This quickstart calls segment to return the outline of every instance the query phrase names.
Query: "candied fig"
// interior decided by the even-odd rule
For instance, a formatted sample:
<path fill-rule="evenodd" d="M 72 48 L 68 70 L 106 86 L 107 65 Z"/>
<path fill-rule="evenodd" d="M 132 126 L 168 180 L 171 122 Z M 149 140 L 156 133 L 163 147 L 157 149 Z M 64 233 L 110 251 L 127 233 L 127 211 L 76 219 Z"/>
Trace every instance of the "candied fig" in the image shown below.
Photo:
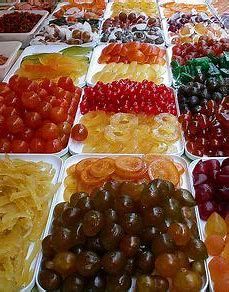
<path fill-rule="evenodd" d="M 53 244 L 53 240 L 51 235 L 49 235 L 45 237 L 42 241 L 42 251 L 44 256 L 47 257 L 53 257 L 55 254 L 54 246 Z"/>
<path fill-rule="evenodd" d="M 56 254 L 52 262 L 48 263 L 47 262 L 47 266 L 49 264 L 53 270 L 54 270 L 61 275 L 65 277 L 74 273 L 77 271 L 76 263 L 77 263 L 77 255 L 71 252 L 61 252 L 57 254 Z"/>
<path fill-rule="evenodd" d="M 141 238 L 145 244 L 151 244 L 153 239 L 157 237 L 160 233 L 159 229 L 157 229 L 157 228 L 153 226 L 148 226 L 150 227 L 147 227 L 142 231 Z"/>
<path fill-rule="evenodd" d="M 138 253 L 138 254 L 136 262 L 138 267 L 142 273 L 147 274 L 153 272 L 154 268 L 154 257 L 152 253 L 150 251 L 146 250 L 143 250 Z"/>
<path fill-rule="evenodd" d="M 89 292 L 104 292 L 106 289 L 106 279 L 105 274 L 101 273 L 99 273 L 94 276 L 94 277 L 90 279 L 88 285 L 87 283 L 86 291 Z"/>
<path fill-rule="evenodd" d="M 78 223 L 81 218 L 81 216 L 82 214 L 80 209 L 78 208 L 72 207 L 68 207 L 63 210 L 61 218 L 62 220 L 62 224 L 67 227 L 72 226 L 77 223 Z"/>
<path fill-rule="evenodd" d="M 117 223 L 118 220 L 118 216 L 116 211 L 112 209 L 107 209 L 109 210 L 104 211 L 104 216 L 105 224 L 110 225 L 108 224 Z"/>
<path fill-rule="evenodd" d="M 185 189 L 179 189 L 174 192 L 173 197 L 183 206 L 192 207 L 196 205 L 195 199 L 193 198 L 192 193 Z"/>
<path fill-rule="evenodd" d="M 119 245 L 120 241 L 123 236 L 123 230 L 121 226 L 115 223 L 107 226 L 102 231 L 100 235 L 100 239 L 103 246 L 106 250 L 112 250 L 116 249 Z"/>
<path fill-rule="evenodd" d="M 169 287 L 169 283 L 167 279 L 158 275 L 150 275 L 152 276 L 146 275 L 139 275 L 141 276 L 137 277 L 137 287 L 139 292 L 164 292 L 168 291 Z"/>
<path fill-rule="evenodd" d="M 104 211 L 112 207 L 114 202 L 114 198 L 113 197 L 109 191 L 104 189 L 98 189 L 94 195 L 93 197 L 93 201 L 95 209 L 100 211 Z"/>
<path fill-rule="evenodd" d="M 186 291 L 199 292 L 201 289 L 202 285 L 202 281 L 201 277 L 198 273 L 188 270 L 184 269 L 180 269 L 182 270 L 178 271 L 173 280 L 173 286 L 175 289 L 175 291 L 182 292 Z"/>
<path fill-rule="evenodd" d="M 122 220 L 121 223 L 122 226 L 124 230 L 127 234 L 136 235 L 140 234 L 142 231 L 143 225 L 142 220 L 139 214 L 135 213 L 128 213 L 124 215 Z"/>
<path fill-rule="evenodd" d="M 172 253 L 164 253 L 162 254 L 161 254 L 156 258 L 155 265 L 156 270 L 161 276 L 166 277 L 173 277 L 180 268 L 180 264 L 178 259 L 176 255 Z"/>
<path fill-rule="evenodd" d="M 80 276 L 75 274 L 68 277 L 64 280 L 63 285 L 61 291 L 64 292 L 79 292 L 84 291 L 84 279 Z"/>
<path fill-rule="evenodd" d="M 126 274 L 120 274 L 122 275 L 117 275 L 109 276 L 107 282 L 107 291 L 110 292 L 124 292 L 128 291 L 131 286 L 132 281 L 130 276 Z"/>
<path fill-rule="evenodd" d="M 144 224 L 147 226 L 152 226 L 152 225 L 157 227 L 161 225 L 165 218 L 163 210 L 161 207 L 152 207 L 154 208 L 149 208 L 145 210 L 144 209 L 143 216 Z"/>
<path fill-rule="evenodd" d="M 104 221 L 103 214 L 100 212 L 95 210 L 91 210 L 84 215 L 83 222 L 83 230 L 86 236 L 95 236 L 101 230 L 104 225 Z"/>
<path fill-rule="evenodd" d="M 117 196 L 115 202 L 115 208 L 117 212 L 121 214 L 133 212 L 135 207 L 133 199 L 130 196 L 124 195 L 120 196 Z"/>
<path fill-rule="evenodd" d="M 155 238 L 153 239 L 152 244 L 152 253 L 156 255 L 158 255 L 162 253 L 169 252 L 170 252 L 174 251 L 175 247 L 175 244 L 171 237 L 167 234 L 160 234 Z"/>
<path fill-rule="evenodd" d="M 105 271 L 110 274 L 120 274 L 124 269 L 127 261 L 125 256 L 122 252 L 118 251 L 111 251 L 104 255 L 102 259 L 102 265 Z"/>
<path fill-rule="evenodd" d="M 200 261 L 204 260 L 208 257 L 207 250 L 204 243 L 199 239 L 195 238 L 193 238 L 193 240 L 192 238 L 186 246 L 185 249 L 186 254 L 190 257 L 188 258 L 190 258 L 194 260 L 200 260 Z"/>
<path fill-rule="evenodd" d="M 141 241 L 139 240 L 141 239 L 136 236 L 127 235 L 123 237 L 120 242 L 120 250 L 124 253 L 126 257 L 131 257 L 136 256 L 134 255 L 138 252 L 140 245 Z"/>
<path fill-rule="evenodd" d="M 99 256 L 95 253 L 91 251 L 85 251 L 77 255 L 77 261 L 76 266 L 77 272 L 81 275 L 85 277 L 90 277 L 96 274 L 100 268 L 101 265 Z"/>
<path fill-rule="evenodd" d="M 61 277 L 55 272 L 51 270 L 41 270 L 39 273 L 38 277 L 38 281 L 42 288 L 48 291 L 56 290 L 60 288 L 61 282 Z"/>
<path fill-rule="evenodd" d="M 185 246 L 189 241 L 191 237 L 191 233 L 189 229 L 185 224 L 179 223 L 174 223 L 170 225 L 168 229 L 168 233 L 178 246 Z"/>

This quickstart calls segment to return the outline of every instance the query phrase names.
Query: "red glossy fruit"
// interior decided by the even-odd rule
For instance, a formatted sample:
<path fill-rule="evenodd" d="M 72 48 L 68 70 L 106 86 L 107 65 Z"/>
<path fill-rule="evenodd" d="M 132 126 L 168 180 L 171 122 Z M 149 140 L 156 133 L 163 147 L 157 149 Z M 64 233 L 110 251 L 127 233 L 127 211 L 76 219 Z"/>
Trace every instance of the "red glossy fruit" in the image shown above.
<path fill-rule="evenodd" d="M 39 127 L 42 123 L 42 119 L 41 115 L 37 112 L 26 112 L 25 115 L 25 122 L 28 127 L 35 129 Z"/>
<path fill-rule="evenodd" d="M 17 134 L 22 132 L 24 128 L 24 124 L 22 119 L 18 116 L 14 115 L 16 116 L 11 116 L 7 118 L 6 123 L 8 131 L 13 134 Z"/>
<path fill-rule="evenodd" d="M 13 140 L 11 144 L 11 149 L 13 153 L 27 153 L 29 149 L 29 147 L 28 143 L 22 140 Z"/>
<path fill-rule="evenodd" d="M 50 112 L 50 116 L 51 120 L 55 123 L 59 123 L 64 122 L 67 118 L 67 112 L 65 108 L 61 107 L 53 107 Z"/>
<path fill-rule="evenodd" d="M 38 138 L 33 138 L 30 143 L 30 148 L 31 152 L 36 153 L 44 153 L 46 142 L 45 142 L 40 138 L 36 137 Z"/>
<path fill-rule="evenodd" d="M 53 139 L 55 140 L 50 140 L 45 143 L 45 147 L 46 153 L 56 153 L 61 151 L 63 146 L 62 145 L 61 140 L 59 139 Z"/>
<path fill-rule="evenodd" d="M 88 131 L 86 127 L 82 124 L 77 124 L 72 128 L 71 135 L 72 139 L 76 140 L 77 141 L 83 141 L 87 138 L 88 134 Z"/>
<path fill-rule="evenodd" d="M 52 140 L 58 138 L 59 132 L 59 130 L 56 124 L 49 122 L 45 123 L 39 130 L 39 133 L 40 137 L 46 140 Z"/>
<path fill-rule="evenodd" d="M 5 138 L 1 138 L 0 141 L 0 153 L 6 153 L 10 152 L 10 142 L 9 140 Z"/>
<path fill-rule="evenodd" d="M 22 94 L 22 102 L 25 108 L 31 110 L 33 110 L 39 107 L 41 101 L 39 95 L 37 93 L 33 92 L 26 92 Z"/>

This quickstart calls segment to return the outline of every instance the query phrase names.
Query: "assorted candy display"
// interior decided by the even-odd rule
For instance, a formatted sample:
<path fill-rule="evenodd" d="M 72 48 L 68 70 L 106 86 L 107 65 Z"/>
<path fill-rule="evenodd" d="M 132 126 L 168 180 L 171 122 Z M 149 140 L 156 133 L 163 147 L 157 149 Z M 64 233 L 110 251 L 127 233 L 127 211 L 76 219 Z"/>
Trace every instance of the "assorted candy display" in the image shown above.
<path fill-rule="evenodd" d="M 35 277 L 38 290 L 57 291 L 146 292 L 150 291 L 197 292 L 208 289 L 217 292 L 229 291 L 229 85 L 229 39 L 227 35 L 229 24 L 229 12 L 224 1 L 189 1 L 117 0 L 113 1 L 97 0 L 70 0 L 56 5 L 55 1 L 30 1 L 13 5 L 0 16 L 0 37 L 29 34 L 39 22 L 43 22 L 28 40 L 32 46 L 25 50 L 0 85 L 0 167 L 0 291 L 8 292 L 31 289 Z M 0 51 L 0 68 L 11 57 L 8 52 Z M 72 154 L 78 154 L 67 159 L 62 168 L 60 157 L 68 151 Z M 184 153 L 192 160 L 201 158 L 187 167 L 186 162 L 180 157 Z M 40 21 L 43 15 L 36 11 L 44 9 L 51 12 L 45 21 Z M 37 256 L 42 248 L 42 257 Z"/>
<path fill-rule="evenodd" d="M 201 36 L 206 36 L 211 38 L 216 39 L 227 37 L 227 35 L 223 28 L 224 28 L 217 18 L 213 17 L 209 17 L 208 13 L 185 13 L 177 12 L 171 17 L 167 20 L 168 30 L 168 35 L 170 39 L 170 42 L 174 44 L 191 43 L 198 41 Z"/>
<path fill-rule="evenodd" d="M 148 17 L 143 14 L 139 14 L 131 13 L 127 14 L 123 12 L 121 12 L 118 17 L 111 18 L 105 19 L 102 25 L 102 29 L 101 42 L 120 42 L 125 43 L 131 41 L 139 41 L 145 43 L 149 43 L 153 44 L 160 45 L 164 43 L 164 38 L 159 17 Z"/>
<path fill-rule="evenodd" d="M 49 163 L 39 162 L 34 162 L 17 159 L 12 160 L 7 157 L 0 160 L 0 212 L 1 216 L 0 233 L 0 262 L 1 266 L 0 277 L 0 291 L 14 291 L 19 290 L 30 282 L 33 276 L 34 268 L 31 270 L 31 264 L 35 258 L 40 249 L 40 238 L 47 221 L 49 210 L 49 205 L 58 187 L 52 183 L 55 171 Z M 28 248 L 32 251 L 27 257 Z"/>
<path fill-rule="evenodd" d="M 56 83 L 49 79 L 45 79 L 39 83 L 36 81 L 14 75 L 10 79 L 8 84 L 2 83 L 0 88 L 1 92 L 0 101 L 0 153 L 55 153 L 59 152 L 67 146 L 68 141 L 81 93 L 81 89 L 74 86 L 72 79 L 68 77 L 60 77 Z"/>

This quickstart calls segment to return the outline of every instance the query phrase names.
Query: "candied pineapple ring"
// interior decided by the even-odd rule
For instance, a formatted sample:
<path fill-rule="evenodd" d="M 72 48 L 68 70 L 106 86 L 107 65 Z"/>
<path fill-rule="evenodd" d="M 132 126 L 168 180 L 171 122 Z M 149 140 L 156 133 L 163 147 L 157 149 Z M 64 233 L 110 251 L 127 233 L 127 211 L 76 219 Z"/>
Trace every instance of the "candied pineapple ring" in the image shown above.
<path fill-rule="evenodd" d="M 88 137 L 83 143 L 83 152 L 108 153 L 170 153 L 176 151 L 176 144 L 173 149 L 169 146 L 178 141 L 181 135 L 181 131 L 176 117 L 169 114 L 163 114 L 153 117 L 138 114 L 138 115 L 133 114 L 119 113 L 112 115 L 111 114 L 107 115 L 100 111 L 101 117 L 105 117 L 105 121 L 101 118 L 100 118 L 98 113 L 88 112 L 90 113 L 85 114 L 80 121 L 81 124 L 83 119 L 83 124 L 87 127 L 88 133 Z M 99 126 L 90 119 L 95 117 L 101 124 Z"/>
<path fill-rule="evenodd" d="M 122 128 L 124 127 L 126 128 L 136 126 L 138 125 L 138 117 L 132 114 L 120 113 L 114 114 L 116 115 L 111 116 L 110 120 L 110 124 L 113 126 Z"/>

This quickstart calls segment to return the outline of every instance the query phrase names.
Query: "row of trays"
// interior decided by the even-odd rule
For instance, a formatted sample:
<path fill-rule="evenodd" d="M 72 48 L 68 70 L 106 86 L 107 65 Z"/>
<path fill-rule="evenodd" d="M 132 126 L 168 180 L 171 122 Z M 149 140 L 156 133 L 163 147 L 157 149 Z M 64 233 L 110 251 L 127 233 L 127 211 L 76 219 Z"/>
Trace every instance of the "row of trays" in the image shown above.
<path fill-rule="evenodd" d="M 83 154 L 75 155 L 69 158 L 63 163 L 61 159 L 56 156 L 52 155 L 42 155 L 30 154 L 25 155 L 9 155 L 9 159 L 21 159 L 27 161 L 37 162 L 41 161 L 50 164 L 55 171 L 55 175 L 52 182 L 53 184 L 60 183 L 59 189 L 55 195 L 50 203 L 50 210 L 47 223 L 42 238 L 46 236 L 50 233 L 51 225 L 53 217 L 53 211 L 56 205 L 61 202 L 65 201 L 65 195 L 64 195 L 66 186 L 65 184 L 65 180 L 67 176 L 67 169 L 84 159 L 91 158 L 100 158 L 109 157 L 113 158 L 122 156 L 120 155 L 105 155 L 101 154 L 99 155 Z M 188 166 L 186 161 L 182 158 L 178 156 L 174 155 L 170 155 L 169 158 L 173 160 L 173 162 L 180 164 L 184 169 L 184 173 L 180 177 L 180 187 L 187 189 L 194 195 L 195 195 L 192 172 L 196 165 L 200 160 L 195 160 Z M 39 253 L 34 259 L 32 263 L 31 268 L 33 272 L 33 276 L 31 282 L 25 287 L 20 291 L 30 291 L 36 282 L 39 291 L 46 291 L 39 286 L 38 277 L 38 273 L 41 268 L 42 258 L 42 253 Z M 208 285 L 209 283 L 211 291 L 214 291 L 207 263 L 210 259 L 210 256 L 205 264 L 205 273 L 203 277 L 203 285 L 201 291 L 207 291 Z M 195 211 L 200 239 L 204 241 L 206 238 L 204 229 L 205 225 L 204 221 L 200 219 L 198 208 L 199 207 L 195 207 Z M 143 155 L 127 155 L 133 157 L 143 157 Z M 222 157 L 217 160 L 221 163 L 225 158 Z M 0 159 L 4 159 L 6 157 L 4 155 L 0 155 Z M 202 161 L 209 160 L 213 158 L 203 158 Z M 31 247 L 29 253 L 33 252 L 32 251 L 32 242 Z"/>

